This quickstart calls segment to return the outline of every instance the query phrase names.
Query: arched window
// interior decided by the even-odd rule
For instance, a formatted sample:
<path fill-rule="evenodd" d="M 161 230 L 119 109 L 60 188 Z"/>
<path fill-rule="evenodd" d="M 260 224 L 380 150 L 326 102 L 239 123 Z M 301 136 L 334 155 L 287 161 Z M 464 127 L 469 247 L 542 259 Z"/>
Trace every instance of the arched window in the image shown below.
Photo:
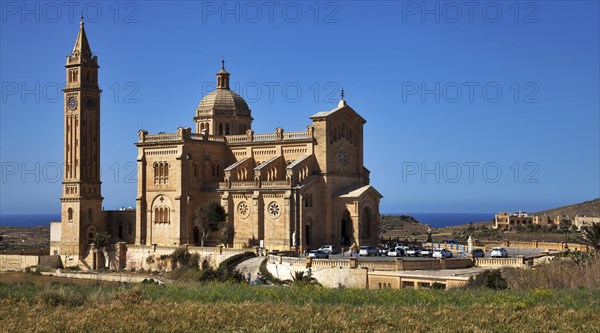
<path fill-rule="evenodd" d="M 93 212 L 92 208 L 89 208 L 88 211 L 88 218 L 91 223 L 93 220 Z"/>
<path fill-rule="evenodd" d="M 155 185 L 163 185 L 168 184 L 169 166 L 168 162 L 155 162 L 153 166 L 154 166 L 154 181 Z"/>
<path fill-rule="evenodd" d="M 164 162 L 164 173 L 163 184 L 168 184 L 169 168 L 169 164 L 166 162 Z"/>
<path fill-rule="evenodd" d="M 225 126 L 225 135 L 229 135 L 230 133 L 230 125 L 228 122 Z"/>
<path fill-rule="evenodd" d="M 68 208 L 67 215 L 69 221 L 72 221 L 73 219 L 73 210 L 72 208 Z"/>
<path fill-rule="evenodd" d="M 219 125 L 219 135 L 223 135 L 223 125 L 221 122 Z"/>

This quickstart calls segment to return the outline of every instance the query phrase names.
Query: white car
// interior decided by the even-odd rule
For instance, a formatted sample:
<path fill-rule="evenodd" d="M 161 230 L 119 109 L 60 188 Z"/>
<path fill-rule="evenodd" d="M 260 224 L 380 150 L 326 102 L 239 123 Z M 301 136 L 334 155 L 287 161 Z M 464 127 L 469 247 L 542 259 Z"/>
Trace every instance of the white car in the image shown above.
<path fill-rule="evenodd" d="M 421 249 L 417 246 L 413 246 L 405 252 L 407 256 L 412 257 L 416 257 L 421 256 Z"/>
<path fill-rule="evenodd" d="M 433 253 L 433 250 L 431 249 L 422 249 L 421 252 L 421 256 L 424 257 L 431 257 Z"/>
<path fill-rule="evenodd" d="M 319 250 L 313 250 L 309 252 L 308 256 L 309 258 L 322 259 L 327 259 L 329 258 L 329 254 L 323 251 Z"/>
<path fill-rule="evenodd" d="M 325 245 L 321 247 L 318 250 L 325 252 L 331 255 L 332 254 L 337 254 L 338 252 L 335 246 L 331 245 Z"/>
<path fill-rule="evenodd" d="M 378 250 L 371 246 L 361 246 L 359 250 L 359 256 L 372 256 L 370 255 L 377 256 L 378 254 Z"/>
<path fill-rule="evenodd" d="M 401 247 L 393 247 L 392 249 L 391 247 L 387 253 L 387 256 L 392 257 L 398 257 L 403 256 L 404 252 L 403 248 Z"/>
<path fill-rule="evenodd" d="M 508 253 L 507 250 L 501 247 L 494 247 L 492 250 L 491 255 L 489 255 L 493 258 L 506 258 L 508 257 Z"/>
<path fill-rule="evenodd" d="M 440 249 L 434 249 L 433 252 L 432 257 L 441 259 L 442 258 L 452 258 L 453 255 L 452 252 L 444 248 Z"/>

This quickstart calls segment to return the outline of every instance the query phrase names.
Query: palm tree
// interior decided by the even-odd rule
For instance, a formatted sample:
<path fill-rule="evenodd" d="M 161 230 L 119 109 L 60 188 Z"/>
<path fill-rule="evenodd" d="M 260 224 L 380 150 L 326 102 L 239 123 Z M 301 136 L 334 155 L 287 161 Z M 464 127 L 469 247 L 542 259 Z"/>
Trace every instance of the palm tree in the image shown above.
<path fill-rule="evenodd" d="M 288 280 L 288 284 L 290 282 L 296 285 L 317 285 L 319 284 L 317 280 L 313 277 L 312 276 L 311 272 L 306 273 L 303 271 L 295 271 L 293 275 L 290 273 L 292 280 Z"/>
<path fill-rule="evenodd" d="M 111 237 L 107 232 L 97 232 L 92 239 L 92 244 L 93 242 L 96 246 L 96 251 L 100 252 L 103 254 L 105 263 L 105 267 L 108 268 L 109 266 L 109 257 L 107 247 L 109 246 Z"/>
<path fill-rule="evenodd" d="M 591 246 L 595 251 L 600 252 L 600 223 L 593 223 L 590 225 L 586 225 L 581 227 L 582 234 L 581 239 L 582 243 L 586 245 Z"/>

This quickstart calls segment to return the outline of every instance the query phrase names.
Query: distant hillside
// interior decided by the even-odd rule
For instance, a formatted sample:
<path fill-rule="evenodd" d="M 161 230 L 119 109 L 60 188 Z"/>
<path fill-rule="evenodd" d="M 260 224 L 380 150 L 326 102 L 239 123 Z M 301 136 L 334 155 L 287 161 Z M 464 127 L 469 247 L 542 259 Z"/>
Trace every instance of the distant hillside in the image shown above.
<path fill-rule="evenodd" d="M 561 207 L 547 210 L 536 213 L 534 215 L 541 215 L 545 214 L 552 217 L 560 215 L 567 215 L 572 217 L 576 215 L 583 216 L 600 216 L 600 198 L 593 200 L 571 205 Z"/>

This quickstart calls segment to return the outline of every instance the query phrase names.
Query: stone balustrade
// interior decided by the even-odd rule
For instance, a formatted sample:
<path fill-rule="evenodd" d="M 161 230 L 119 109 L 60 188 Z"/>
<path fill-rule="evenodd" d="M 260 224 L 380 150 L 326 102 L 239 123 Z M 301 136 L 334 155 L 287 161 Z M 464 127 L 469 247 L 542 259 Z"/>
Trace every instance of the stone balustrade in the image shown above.
<path fill-rule="evenodd" d="M 253 141 L 274 141 L 277 139 L 276 134 L 277 133 L 269 133 L 265 134 L 254 134 L 253 139 Z"/>
<path fill-rule="evenodd" d="M 371 271 L 397 271 L 428 270 L 455 269 L 472 267 L 474 263 L 472 259 L 439 259 L 435 260 L 427 259 L 404 260 L 398 257 L 395 261 L 377 261 L 352 258 L 348 259 L 318 259 L 302 257 L 288 257 L 276 255 L 268 255 L 269 262 L 291 266 L 300 266 L 305 267 L 310 264 L 312 268 L 334 268 L 332 267 L 355 269 L 367 269 Z"/>
<path fill-rule="evenodd" d="M 186 128 L 180 127 L 176 133 L 169 133 L 149 134 L 143 130 L 139 131 L 139 143 L 150 142 L 166 142 L 192 140 L 193 141 L 205 141 L 229 143 L 267 142 L 276 141 L 286 141 L 305 140 L 313 138 L 313 132 L 311 131 L 283 132 L 283 130 L 273 133 L 255 134 L 251 130 L 248 134 L 238 135 L 229 135 L 225 136 L 219 135 L 206 135 L 198 133 L 192 133 L 190 128 Z"/>
<path fill-rule="evenodd" d="M 182 140 L 182 137 L 177 133 L 167 133 L 163 134 L 146 135 L 144 141 L 140 141 L 143 142 L 156 142 L 175 141 Z"/>
<path fill-rule="evenodd" d="M 287 182 L 285 181 L 261 181 L 261 187 L 283 187 L 288 186 Z"/>
<path fill-rule="evenodd" d="M 485 268 L 491 268 L 493 269 L 505 267 L 509 267 L 522 268 L 529 267 L 528 261 L 523 257 L 518 257 L 516 258 L 478 258 L 474 259 L 476 267 Z"/>

